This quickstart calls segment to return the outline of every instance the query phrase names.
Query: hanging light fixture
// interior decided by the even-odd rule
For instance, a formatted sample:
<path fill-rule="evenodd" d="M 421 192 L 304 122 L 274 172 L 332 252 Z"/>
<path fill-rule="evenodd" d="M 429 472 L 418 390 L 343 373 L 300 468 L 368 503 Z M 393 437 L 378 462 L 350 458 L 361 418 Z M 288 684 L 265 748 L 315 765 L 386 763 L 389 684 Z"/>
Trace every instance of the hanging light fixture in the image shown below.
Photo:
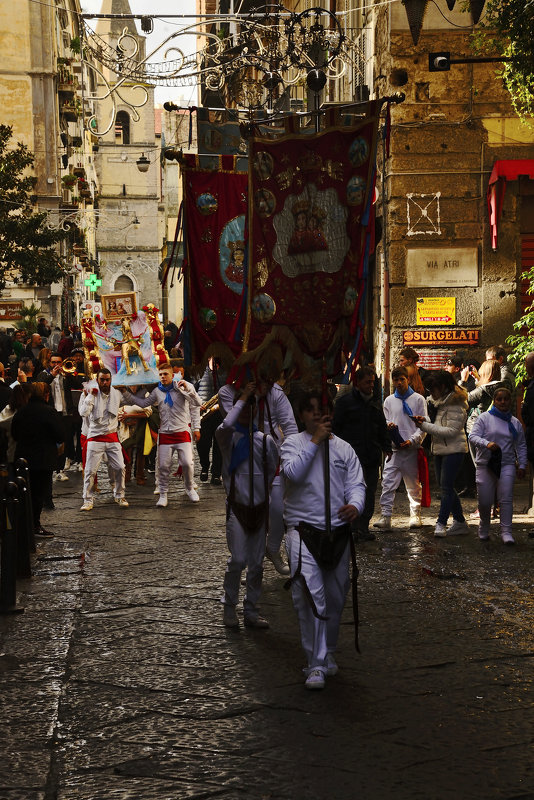
<path fill-rule="evenodd" d="M 136 162 L 138 170 L 142 173 L 146 173 L 149 170 L 150 162 L 143 152 L 140 157 Z"/>

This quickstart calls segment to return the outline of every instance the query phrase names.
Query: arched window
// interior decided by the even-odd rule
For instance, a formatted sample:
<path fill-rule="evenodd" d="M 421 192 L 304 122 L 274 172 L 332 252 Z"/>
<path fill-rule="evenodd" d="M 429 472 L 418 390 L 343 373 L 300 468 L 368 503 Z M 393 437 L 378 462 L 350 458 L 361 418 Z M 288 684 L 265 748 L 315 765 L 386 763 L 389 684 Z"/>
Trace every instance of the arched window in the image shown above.
<path fill-rule="evenodd" d="M 121 110 L 116 114 L 115 131 L 115 136 L 118 141 L 123 144 L 130 144 L 130 119 L 129 114 L 125 111 Z"/>
<path fill-rule="evenodd" d="M 133 282 L 129 276 L 125 275 L 121 275 L 116 279 L 114 287 L 114 292 L 129 292 L 134 291 L 134 286 Z"/>

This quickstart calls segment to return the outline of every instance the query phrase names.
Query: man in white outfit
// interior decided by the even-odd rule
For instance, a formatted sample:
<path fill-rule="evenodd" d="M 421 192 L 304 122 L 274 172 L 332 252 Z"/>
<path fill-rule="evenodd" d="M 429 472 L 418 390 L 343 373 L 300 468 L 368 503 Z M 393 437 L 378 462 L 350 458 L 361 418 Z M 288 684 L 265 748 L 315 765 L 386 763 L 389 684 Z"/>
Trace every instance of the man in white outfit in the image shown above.
<path fill-rule="evenodd" d="M 125 497 L 125 465 L 122 449 L 118 437 L 118 412 L 122 400 L 121 393 L 111 386 L 111 372 L 105 368 L 99 371 L 97 378 L 98 388 L 86 389 L 79 400 L 79 414 L 87 423 L 87 444 L 84 477 L 82 511 L 90 511 L 93 507 L 94 484 L 99 464 L 105 454 L 108 461 L 108 469 L 114 484 L 114 498 L 120 507 L 129 507 Z"/>
<path fill-rule="evenodd" d="M 413 420 L 414 416 L 427 417 L 427 404 L 425 398 L 409 387 L 408 373 L 405 367 L 397 367 L 392 372 L 392 382 L 395 389 L 394 394 L 388 396 L 384 402 L 383 409 L 393 445 L 393 452 L 390 458 L 386 458 L 382 476 L 382 491 L 380 499 L 381 517 L 373 526 L 385 530 L 391 530 L 391 519 L 395 495 L 401 480 L 404 480 L 410 507 L 409 528 L 420 528 L 422 524 L 420 513 L 422 489 L 419 477 L 418 451 L 425 437 L 424 432 L 419 429 Z"/>
<path fill-rule="evenodd" d="M 159 499 L 155 506 L 164 507 L 168 506 L 168 490 L 173 453 L 177 451 L 183 474 L 186 496 L 193 502 L 199 502 L 199 496 L 194 487 L 194 468 L 192 438 L 197 442 L 200 437 L 200 408 L 203 402 L 196 392 L 193 385 L 183 380 L 173 383 L 173 371 L 170 364 L 166 363 L 159 366 L 160 383 L 144 399 L 133 395 L 129 391 L 123 390 L 123 396 L 127 402 L 143 408 L 153 405 L 157 406 L 160 417 L 157 454 Z"/>
<path fill-rule="evenodd" d="M 246 591 L 243 603 L 244 622 L 247 627 L 268 628 L 268 622 L 259 615 L 257 606 L 261 591 L 265 545 L 265 533 L 268 510 L 269 490 L 278 466 L 278 450 L 271 435 L 261 433 L 253 426 L 252 455 L 250 451 L 250 416 L 255 412 L 254 383 L 249 383 L 215 433 L 223 457 L 222 468 L 223 480 L 227 498 L 227 512 L 226 531 L 228 548 L 230 552 L 224 578 L 224 607 L 223 622 L 227 627 L 236 628 L 240 625 L 235 609 L 238 602 L 242 571 L 246 569 Z M 252 463 L 252 493 L 251 488 L 251 459 Z"/>
<path fill-rule="evenodd" d="M 290 436 L 283 442 L 281 450 L 281 472 L 285 482 L 284 505 L 284 518 L 287 526 L 286 541 L 291 570 L 292 597 L 299 621 L 302 645 L 307 657 L 306 689 L 324 689 L 326 675 L 335 675 L 338 670 L 334 655 L 337 645 L 341 616 L 350 582 L 349 561 L 351 546 L 351 523 L 364 510 L 366 487 L 361 467 L 353 448 L 346 442 L 331 434 L 331 417 L 322 415 L 319 394 L 311 393 L 304 396 L 299 405 L 299 412 L 306 429 L 302 433 Z M 330 503 L 329 514 L 331 521 L 332 541 L 326 532 L 325 481 L 325 441 L 328 441 L 330 470 Z"/>
<path fill-rule="evenodd" d="M 270 434 L 274 440 L 279 452 L 284 438 L 296 433 L 298 429 L 290 402 L 280 386 L 259 380 L 256 387 L 256 411 L 254 421 L 260 432 L 264 431 Z M 276 570 L 282 575 L 289 575 L 289 570 L 280 553 L 284 532 L 283 507 L 283 489 L 280 475 L 276 474 L 271 489 L 269 511 L 269 531 L 265 555 L 273 564 Z M 232 409 L 236 393 L 235 385 L 227 384 L 219 389 L 219 407 L 223 417 Z"/>

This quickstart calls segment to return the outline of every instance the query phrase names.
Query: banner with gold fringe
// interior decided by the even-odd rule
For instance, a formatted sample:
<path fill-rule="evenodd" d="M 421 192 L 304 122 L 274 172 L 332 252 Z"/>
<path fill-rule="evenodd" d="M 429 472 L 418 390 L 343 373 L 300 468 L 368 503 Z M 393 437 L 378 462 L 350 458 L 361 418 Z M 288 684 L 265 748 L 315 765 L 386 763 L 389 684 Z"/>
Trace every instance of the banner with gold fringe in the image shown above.
<path fill-rule="evenodd" d="M 246 254 L 247 172 L 235 172 L 236 158 L 230 155 L 217 156 L 217 169 L 202 169 L 198 156 L 185 155 L 181 165 L 184 177 L 184 227 L 185 249 L 184 267 L 185 289 L 184 330 L 184 352 L 186 363 L 198 363 L 209 352 L 216 355 L 219 347 L 236 355 L 241 351 L 241 336 L 237 328 L 247 269 Z"/>
<path fill-rule="evenodd" d="M 376 173 L 376 150 L 379 109 L 377 103 L 369 103 L 366 115 L 349 127 L 336 123 L 330 113 L 326 128 L 317 134 L 304 136 L 295 131 L 276 139 L 255 137 L 250 141 L 249 202 L 249 272 L 250 294 L 248 321 L 244 344 L 247 351 L 257 348 L 269 333 L 285 325 L 292 331 L 304 353 L 315 359 L 324 357 L 335 342 L 337 351 L 341 349 L 354 357 L 353 347 L 367 272 L 367 261 L 373 245 L 374 221 L 372 206 Z"/>

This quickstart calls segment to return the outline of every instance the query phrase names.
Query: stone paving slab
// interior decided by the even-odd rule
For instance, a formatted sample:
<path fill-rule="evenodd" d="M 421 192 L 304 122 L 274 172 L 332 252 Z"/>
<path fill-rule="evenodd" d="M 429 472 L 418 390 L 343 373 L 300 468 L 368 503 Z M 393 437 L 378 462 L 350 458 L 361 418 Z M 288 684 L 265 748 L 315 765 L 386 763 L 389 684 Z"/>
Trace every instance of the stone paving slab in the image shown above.
<path fill-rule="evenodd" d="M 534 800 L 533 727 L 534 603 L 532 589 L 534 542 L 527 537 L 531 519 L 519 515 L 514 525 L 518 546 L 507 549 L 495 538 L 481 545 L 471 521 L 472 535 L 434 540 L 435 503 L 425 514 L 425 528 L 409 532 L 405 494 L 398 493 L 399 524 L 392 533 L 378 533 L 377 541 L 358 545 L 362 655 L 354 653 L 352 611 L 347 607 L 341 629 L 338 676 L 328 680 L 325 692 L 308 692 L 303 688 L 302 657 L 291 599 L 270 564 L 266 565 L 262 610 L 271 623 L 270 631 L 228 630 L 222 624 L 221 593 L 226 553 L 222 489 L 201 484 L 199 506 L 190 505 L 177 483 L 167 509 L 156 509 L 152 486 L 128 486 L 129 509 L 119 509 L 111 500 L 104 475 L 93 513 L 79 513 L 81 477 L 69 473 L 70 481 L 57 487 L 56 511 L 46 516 L 46 526 L 57 531 L 56 539 L 39 543 L 32 579 L 19 584 L 25 614 L 0 618 L 0 672 L 3 757 L 0 761 L 0 800 L 181 800 L 206 798 L 276 800 Z"/>

